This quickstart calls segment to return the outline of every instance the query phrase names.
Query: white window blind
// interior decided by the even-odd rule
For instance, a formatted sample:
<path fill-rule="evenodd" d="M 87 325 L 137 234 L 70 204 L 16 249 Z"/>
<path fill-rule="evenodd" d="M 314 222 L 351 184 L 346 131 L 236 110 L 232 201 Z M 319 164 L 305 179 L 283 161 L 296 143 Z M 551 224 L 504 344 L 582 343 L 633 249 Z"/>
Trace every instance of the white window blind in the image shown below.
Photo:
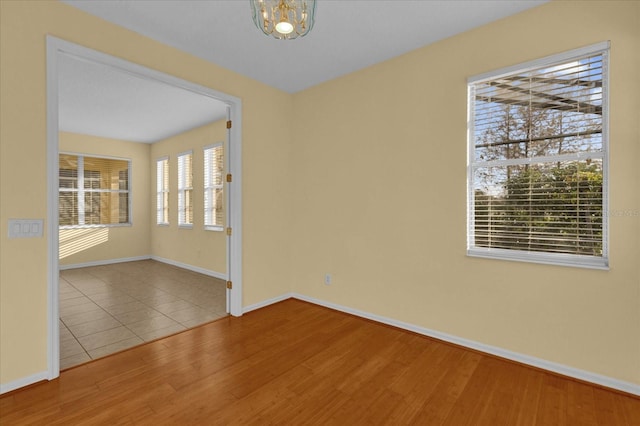
<path fill-rule="evenodd" d="M 192 226 L 193 222 L 193 207 L 192 203 L 193 187 L 192 164 L 192 151 L 178 154 L 178 226 Z"/>
<path fill-rule="evenodd" d="M 59 154 L 59 226 L 76 226 L 130 224 L 130 160 L 86 156 L 63 153 Z"/>
<path fill-rule="evenodd" d="M 470 80 L 469 89 L 470 130 L 469 135 L 468 253 L 472 255 L 578 266 L 607 267 L 606 177 L 607 173 L 607 46 L 599 46 L 556 56 L 540 63 L 523 65 L 521 69 Z"/>
<path fill-rule="evenodd" d="M 223 176 L 224 168 L 223 145 L 221 142 L 204 148 L 204 211 L 205 229 L 221 230 L 224 222 L 224 211 Z"/>
<path fill-rule="evenodd" d="M 169 225 L 169 209 L 168 205 L 169 193 L 169 161 L 168 157 L 157 159 L 156 166 L 157 200 L 157 225 Z"/>

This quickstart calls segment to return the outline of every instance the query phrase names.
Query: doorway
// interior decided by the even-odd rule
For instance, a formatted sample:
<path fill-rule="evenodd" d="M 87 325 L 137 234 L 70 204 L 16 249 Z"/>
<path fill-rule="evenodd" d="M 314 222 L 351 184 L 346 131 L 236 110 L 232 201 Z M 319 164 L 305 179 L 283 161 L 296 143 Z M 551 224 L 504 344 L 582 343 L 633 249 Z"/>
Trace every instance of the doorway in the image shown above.
<path fill-rule="evenodd" d="M 227 241 L 226 256 L 227 265 L 225 278 L 228 282 L 227 299 L 227 310 L 231 315 L 238 316 L 242 315 L 241 237 L 242 233 L 241 220 L 241 104 L 239 99 L 169 75 L 50 36 L 47 40 L 47 131 L 48 197 L 47 229 L 49 237 L 48 244 L 48 293 L 49 297 L 48 358 L 49 379 L 58 377 L 60 368 L 60 338 L 58 324 L 60 304 L 59 294 L 60 286 L 59 272 L 60 268 L 59 255 L 60 242 L 59 235 L 59 188 L 58 184 L 60 144 L 59 111 L 59 90 L 60 66 L 64 57 L 72 57 L 77 60 L 100 65 L 137 78 L 158 83 L 221 102 L 225 105 L 229 124 L 226 130 L 228 183 L 225 193 L 227 199 L 226 228 L 229 228 Z"/>

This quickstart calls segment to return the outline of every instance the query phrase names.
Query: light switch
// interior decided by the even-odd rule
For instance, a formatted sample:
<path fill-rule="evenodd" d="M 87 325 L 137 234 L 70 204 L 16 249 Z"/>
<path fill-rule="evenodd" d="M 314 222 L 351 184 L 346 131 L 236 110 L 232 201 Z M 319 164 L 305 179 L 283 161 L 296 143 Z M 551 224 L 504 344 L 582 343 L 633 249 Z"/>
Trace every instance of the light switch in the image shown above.
<path fill-rule="evenodd" d="M 8 226 L 8 238 L 31 238 L 42 237 L 43 233 L 43 219 L 9 219 Z"/>

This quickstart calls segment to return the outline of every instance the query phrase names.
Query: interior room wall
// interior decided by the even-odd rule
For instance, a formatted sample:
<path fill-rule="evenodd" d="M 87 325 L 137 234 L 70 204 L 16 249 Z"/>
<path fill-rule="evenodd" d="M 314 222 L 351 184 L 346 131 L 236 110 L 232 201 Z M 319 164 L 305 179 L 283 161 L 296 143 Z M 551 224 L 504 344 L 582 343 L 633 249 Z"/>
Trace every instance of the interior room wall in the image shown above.
<path fill-rule="evenodd" d="M 46 138 L 45 35 L 49 34 L 243 98 L 243 306 L 251 305 L 292 291 L 309 296 L 630 382 L 640 383 L 640 228 L 638 215 L 610 217 L 611 270 L 600 271 L 470 258 L 465 257 L 466 204 L 466 77 L 605 40 L 611 40 L 611 110 L 610 211 L 640 212 L 640 170 L 635 166 L 640 155 L 637 70 L 640 66 L 640 5 L 636 2 L 554 2 L 440 42 L 292 96 L 106 22 L 58 2 L 0 2 L 0 140 L 0 384 L 26 379 L 46 370 L 47 322 L 47 238 L 8 240 L 6 227 L 8 218 L 46 218 Z M 332 286 L 324 285 L 324 273 L 333 274 Z"/>
<path fill-rule="evenodd" d="M 131 160 L 131 189 L 130 198 L 132 206 L 132 224 L 128 226 L 113 226 L 101 228 L 67 229 L 60 229 L 60 267 L 96 262 L 148 256 L 150 252 L 150 230 L 149 221 L 151 206 L 149 202 L 149 194 L 151 190 L 149 162 L 150 145 L 66 132 L 59 132 L 59 151 L 78 154 L 114 157 Z"/>
<path fill-rule="evenodd" d="M 306 136 L 294 141 L 294 219 L 292 225 L 292 290 L 303 295 L 620 380 L 640 384 L 640 169 L 636 166 L 640 155 L 639 130 L 640 2 L 556 1 L 434 44 L 294 95 L 293 134 Z M 607 40 L 611 41 L 610 84 L 610 211 L 636 213 L 610 216 L 610 270 L 606 271 L 493 260 L 466 257 L 466 231 L 467 77 Z M 324 285 L 325 273 L 332 273 L 332 285 Z"/>
<path fill-rule="evenodd" d="M 228 154 L 226 147 L 226 119 L 224 119 L 151 144 L 150 156 L 151 184 L 154 189 L 150 203 L 155 206 L 156 171 L 156 161 L 163 157 L 169 157 L 169 225 L 156 225 L 155 209 L 150 213 L 151 233 L 151 254 L 155 256 L 214 272 L 220 275 L 226 274 L 226 232 L 220 231 L 204 230 L 204 147 L 221 141 L 225 145 L 224 154 Z M 178 215 L 178 153 L 193 150 L 193 226 L 189 228 L 179 228 L 177 223 Z M 225 191 L 229 186 L 225 184 Z"/>
<path fill-rule="evenodd" d="M 7 222 L 9 218 L 47 218 L 46 61 L 46 36 L 51 35 L 235 96 L 242 99 L 243 199 L 243 305 L 247 306 L 291 291 L 289 269 L 291 206 L 291 173 L 289 120 L 292 114 L 292 97 L 288 94 L 102 20 L 59 2 L 2 2 L 0 6 L 0 128 L 0 357 L 0 384 L 27 383 L 47 372 L 47 251 L 48 237 L 24 239 L 8 239 Z"/>

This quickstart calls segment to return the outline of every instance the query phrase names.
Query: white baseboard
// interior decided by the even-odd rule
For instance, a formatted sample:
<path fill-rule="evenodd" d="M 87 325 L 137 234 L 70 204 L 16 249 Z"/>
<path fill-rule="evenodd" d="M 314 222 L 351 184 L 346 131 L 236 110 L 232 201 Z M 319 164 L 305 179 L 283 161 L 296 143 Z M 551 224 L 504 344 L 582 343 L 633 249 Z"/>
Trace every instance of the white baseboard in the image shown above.
<path fill-rule="evenodd" d="M 45 371 L 26 377 L 4 384 L 0 384 L 0 394 L 2 394 L 24 387 L 41 381 L 48 380 L 48 371 Z"/>
<path fill-rule="evenodd" d="M 120 263 L 145 260 L 154 260 L 192 271 L 224 280 L 228 280 L 226 274 L 202 268 L 165 258 L 149 255 L 132 257 L 113 259 L 103 260 L 81 263 L 65 265 L 60 265 L 59 270 L 65 270 L 96 266 L 100 266 Z"/>
<path fill-rule="evenodd" d="M 288 293 L 266 300 L 250 305 L 243 307 L 243 314 L 265 307 L 294 297 L 293 293 Z"/>
<path fill-rule="evenodd" d="M 584 381 L 640 396 L 640 385 L 616 379 L 567 366 L 530 356 L 514 352 L 497 347 L 466 339 L 381 316 L 377 315 L 296 293 L 292 293 L 293 298 L 329 308 L 403 329 L 440 340 L 521 363 Z"/>
<path fill-rule="evenodd" d="M 62 270 L 74 269 L 87 267 L 98 266 L 120 263 L 136 261 L 152 259 L 150 255 L 145 256 L 140 256 L 123 258 L 102 260 L 82 263 L 65 265 L 59 265 L 59 269 Z"/>
<path fill-rule="evenodd" d="M 153 260 L 175 266 L 195 272 L 214 277 L 223 280 L 227 281 L 227 274 L 214 271 L 183 263 L 169 259 L 164 258 L 156 256 L 150 256 L 149 258 Z"/>

